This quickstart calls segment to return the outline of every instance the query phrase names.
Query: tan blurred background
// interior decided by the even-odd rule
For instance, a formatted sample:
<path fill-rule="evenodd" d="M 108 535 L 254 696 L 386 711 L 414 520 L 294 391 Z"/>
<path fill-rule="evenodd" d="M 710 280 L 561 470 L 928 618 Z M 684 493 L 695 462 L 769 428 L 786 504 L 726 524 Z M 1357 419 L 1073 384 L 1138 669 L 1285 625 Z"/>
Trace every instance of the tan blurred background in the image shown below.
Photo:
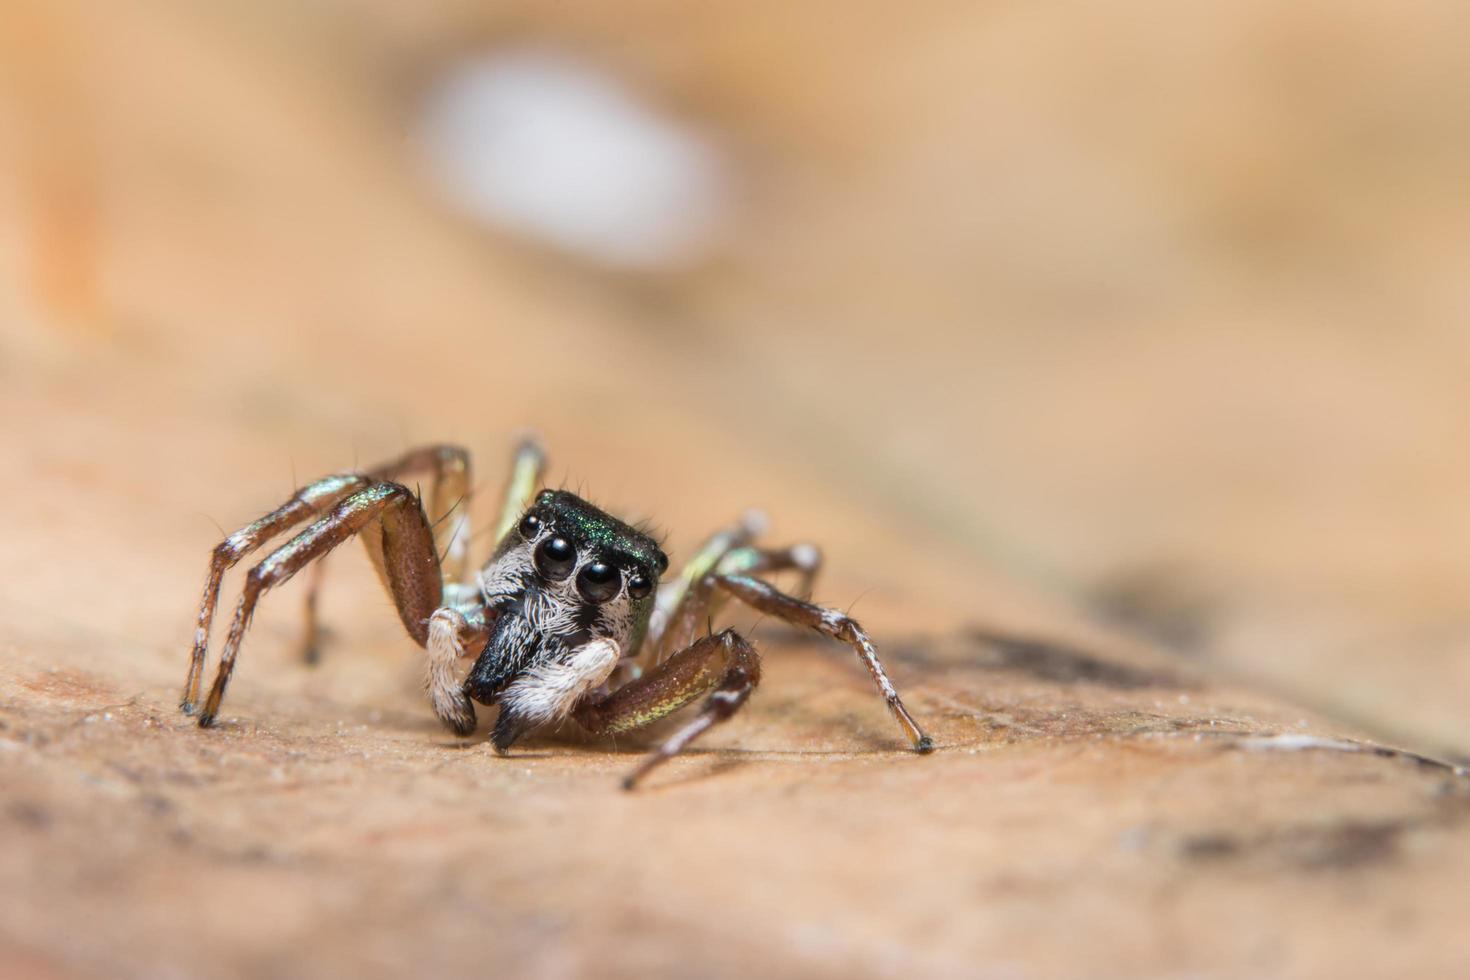
<path fill-rule="evenodd" d="M 667 530 L 675 552 L 750 502 L 771 508 L 781 537 L 812 536 L 832 559 L 825 593 L 891 635 L 940 634 L 959 627 L 1133 637 L 1197 670 L 1385 741 L 1460 761 L 1470 757 L 1470 383 L 1470 194 L 1470 7 L 1447 2 L 788 3 L 136 2 L 0 2 L 0 440 L 17 476 L 16 531 L 0 550 L 6 630 L 41 640 L 59 596 L 92 602 L 90 629 L 140 645 L 159 677 L 188 632 L 188 607 L 216 530 L 272 505 L 297 480 L 434 439 L 467 442 L 492 486 L 512 432 L 534 426 L 551 446 L 556 476 Z M 441 99 L 456 71 L 532 64 L 494 95 L 533 117 L 560 85 L 604 91 L 673 148 L 610 176 L 570 115 L 571 180 L 621 217 L 591 245 L 465 207 L 443 176 Z M 500 136 L 492 113 L 477 135 L 546 179 L 534 192 L 561 200 L 543 145 Z M 665 183 L 638 180 L 648 161 L 675 168 Z M 263 665 L 238 685 L 273 683 Z"/>
<path fill-rule="evenodd" d="M 617 503 L 650 508 L 673 529 L 709 510 L 688 498 L 762 496 L 737 471 L 823 489 L 900 530 L 943 567 L 994 569 L 1077 602 L 1170 584 L 1163 601 L 1206 618 L 1189 636 L 1222 664 L 1441 751 L 1470 752 L 1465 690 L 1470 551 L 1465 257 L 1470 253 L 1470 74 L 1464 6 L 1455 3 L 1030 5 L 936 4 L 575 4 L 353 3 L 68 5 L 11 1 L 6 16 L 2 135 L 7 362 L 20 375 L 21 352 L 106 359 L 213 391 L 222 411 L 251 410 L 285 437 L 376 451 L 408 439 L 455 438 L 482 445 L 523 424 L 545 428 L 562 464 Z M 529 48 L 588 65 L 706 144 L 721 169 L 721 220 L 689 251 L 628 271 L 444 209 L 413 138 L 439 73 L 463 59 Z M 677 426 L 672 447 L 643 438 L 652 421 Z M 846 562 L 879 581 L 877 548 Z M 253 472 L 221 461 L 215 485 Z M 349 378 L 376 389 L 371 399 L 343 392 Z"/>

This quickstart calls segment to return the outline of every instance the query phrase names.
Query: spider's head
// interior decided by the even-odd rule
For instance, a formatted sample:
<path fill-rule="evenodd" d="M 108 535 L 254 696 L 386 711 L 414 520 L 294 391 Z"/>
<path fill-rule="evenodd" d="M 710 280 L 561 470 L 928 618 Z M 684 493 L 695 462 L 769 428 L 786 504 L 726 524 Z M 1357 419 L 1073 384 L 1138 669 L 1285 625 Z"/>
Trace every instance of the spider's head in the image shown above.
<path fill-rule="evenodd" d="M 598 633 L 613 636 L 627 648 L 637 646 L 651 613 L 658 579 L 668 567 L 668 559 L 654 539 L 569 492 L 549 489 L 539 494 L 510 537 L 511 547 L 528 549 L 534 581 L 530 585 L 546 595 L 577 606 L 584 619 L 602 623 Z"/>

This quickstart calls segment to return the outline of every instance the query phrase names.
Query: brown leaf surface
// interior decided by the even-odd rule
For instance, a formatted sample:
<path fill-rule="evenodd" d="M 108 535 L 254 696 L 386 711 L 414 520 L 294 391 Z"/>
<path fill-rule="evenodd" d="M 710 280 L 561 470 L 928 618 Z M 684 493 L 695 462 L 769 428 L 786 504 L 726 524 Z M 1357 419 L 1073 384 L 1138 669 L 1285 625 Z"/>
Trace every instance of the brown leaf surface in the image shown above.
<path fill-rule="evenodd" d="M 1463 236 L 1430 192 L 1470 154 L 1461 144 L 1364 156 L 1383 171 L 1323 170 L 1358 131 L 1358 91 L 1384 92 L 1392 131 L 1439 139 L 1432 95 L 1465 90 L 1452 6 L 1383 24 L 1335 5 L 1204 5 L 1210 56 L 1176 61 L 1102 14 L 998 11 L 942 2 L 898 23 L 879 5 L 716 5 L 706 20 L 665 4 L 478 10 L 462 5 L 74 5 L 12 0 L 0 45 L 0 249 L 17 260 L 0 293 L 0 449 L 8 484 L 0 568 L 0 964 L 3 977 L 480 975 L 543 976 L 1456 976 L 1470 971 L 1462 914 L 1470 878 L 1470 781 L 1451 765 L 1374 746 L 1385 733 L 1427 752 L 1465 756 L 1463 621 L 1466 466 L 1444 457 L 1469 417 L 1457 333 L 1425 297 L 1463 277 Z M 767 679 L 744 712 L 632 795 L 615 787 L 659 732 L 602 742 L 546 732 L 505 758 L 442 733 L 423 702 L 419 659 L 356 551 L 333 559 L 323 615 L 333 635 L 318 668 L 295 662 L 299 585 L 264 602 L 217 730 L 202 733 L 174 709 L 207 548 L 311 477 L 431 440 L 465 441 L 492 489 L 516 429 L 543 434 L 557 480 L 665 529 L 675 557 L 751 503 L 772 511 L 774 539 L 817 541 L 830 562 L 818 595 L 863 619 L 939 752 L 907 754 L 850 653 L 746 617 L 766 657 Z M 401 147 L 401 104 L 445 50 L 523 30 L 593 54 L 726 132 L 748 175 L 746 212 L 711 267 L 637 282 L 597 273 L 446 219 L 415 181 Z M 1138 3 L 1126 19 L 1168 33 L 1170 5 Z M 1271 72 L 1317 52 L 1323 86 Z M 1229 42 L 1258 28 L 1277 42 L 1262 59 Z M 1393 306 L 1393 344 L 1370 332 L 1372 312 Z M 1106 79 L 1137 112 L 1105 114 Z M 1140 102 L 1169 78 L 1182 102 Z M 978 181 L 988 193 L 925 196 Z"/>

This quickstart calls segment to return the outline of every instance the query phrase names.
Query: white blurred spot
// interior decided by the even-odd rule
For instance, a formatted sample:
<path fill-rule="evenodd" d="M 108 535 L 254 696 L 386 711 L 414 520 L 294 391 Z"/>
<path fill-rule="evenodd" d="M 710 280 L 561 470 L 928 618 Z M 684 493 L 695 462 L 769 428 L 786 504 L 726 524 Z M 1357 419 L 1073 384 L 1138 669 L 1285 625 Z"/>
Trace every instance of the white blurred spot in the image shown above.
<path fill-rule="evenodd" d="M 708 247 L 725 200 L 722 170 L 716 151 L 688 129 L 662 116 L 616 80 L 572 59 L 541 50 L 513 49 L 467 59 L 451 66 L 429 94 L 418 137 L 442 193 L 454 204 L 483 221 L 524 234 L 611 265 L 649 269 L 689 261 Z"/>

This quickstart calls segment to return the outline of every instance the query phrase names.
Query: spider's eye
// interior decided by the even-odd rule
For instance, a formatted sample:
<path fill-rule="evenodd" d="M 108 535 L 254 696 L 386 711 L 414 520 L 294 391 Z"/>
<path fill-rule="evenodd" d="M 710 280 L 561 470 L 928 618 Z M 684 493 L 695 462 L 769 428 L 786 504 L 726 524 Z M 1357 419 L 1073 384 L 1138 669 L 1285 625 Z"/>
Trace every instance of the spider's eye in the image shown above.
<path fill-rule="evenodd" d="M 534 539 L 541 528 L 543 523 L 540 518 L 533 514 L 528 514 L 524 516 L 519 525 L 519 532 L 524 539 L 528 541 Z"/>
<path fill-rule="evenodd" d="M 577 576 L 578 591 L 587 600 L 596 603 L 606 602 L 618 593 L 620 586 L 620 575 L 617 569 L 600 561 L 592 561 L 585 565 Z"/>
<path fill-rule="evenodd" d="M 576 551 L 568 540 L 558 535 L 547 539 L 537 546 L 534 555 L 534 561 L 537 571 L 548 580 L 557 581 L 564 580 L 571 572 L 576 560 Z"/>
<path fill-rule="evenodd" d="M 628 588 L 630 596 L 635 599 L 641 599 L 649 595 L 653 588 L 653 581 L 640 571 L 632 574 L 628 581 Z"/>

